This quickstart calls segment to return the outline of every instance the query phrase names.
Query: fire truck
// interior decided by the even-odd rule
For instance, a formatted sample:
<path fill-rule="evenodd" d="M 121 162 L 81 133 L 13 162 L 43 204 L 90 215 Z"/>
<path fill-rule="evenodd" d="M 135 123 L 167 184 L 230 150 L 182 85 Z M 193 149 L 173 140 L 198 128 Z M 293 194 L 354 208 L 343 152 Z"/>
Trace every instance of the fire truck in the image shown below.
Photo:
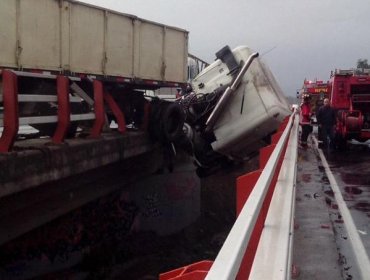
<path fill-rule="evenodd" d="M 345 144 L 349 140 L 353 139 L 362 142 L 370 139 L 370 69 L 352 69 L 350 70 L 336 70 L 332 72 L 328 85 L 328 90 L 332 107 L 337 110 L 336 139 L 340 145 Z"/>
<path fill-rule="evenodd" d="M 309 80 L 305 79 L 302 88 L 299 92 L 297 92 L 298 97 L 303 98 L 304 95 L 309 95 L 310 97 L 310 103 L 313 114 L 313 118 L 315 116 L 318 110 L 323 103 L 324 98 L 328 97 L 328 82 L 324 82 L 321 80 Z"/>

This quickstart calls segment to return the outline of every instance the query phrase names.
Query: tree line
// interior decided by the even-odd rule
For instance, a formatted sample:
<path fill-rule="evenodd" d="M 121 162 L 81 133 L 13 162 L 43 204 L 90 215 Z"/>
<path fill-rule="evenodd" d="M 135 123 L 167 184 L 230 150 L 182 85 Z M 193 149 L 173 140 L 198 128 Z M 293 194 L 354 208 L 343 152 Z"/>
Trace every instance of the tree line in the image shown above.
<path fill-rule="evenodd" d="M 357 68 L 362 69 L 370 69 L 370 65 L 368 63 L 368 59 L 358 59 L 357 62 Z"/>

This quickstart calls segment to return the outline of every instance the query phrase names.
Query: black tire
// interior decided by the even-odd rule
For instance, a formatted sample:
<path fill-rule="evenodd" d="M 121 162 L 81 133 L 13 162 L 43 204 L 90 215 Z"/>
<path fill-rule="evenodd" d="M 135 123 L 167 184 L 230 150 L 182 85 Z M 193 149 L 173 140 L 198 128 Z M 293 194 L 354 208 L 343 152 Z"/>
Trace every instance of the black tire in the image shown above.
<path fill-rule="evenodd" d="M 160 124 L 162 134 L 165 140 L 169 142 L 173 142 L 182 136 L 185 117 L 184 113 L 182 109 L 178 104 L 174 103 L 172 103 L 167 106 L 163 111 L 161 115 L 161 126 Z"/>

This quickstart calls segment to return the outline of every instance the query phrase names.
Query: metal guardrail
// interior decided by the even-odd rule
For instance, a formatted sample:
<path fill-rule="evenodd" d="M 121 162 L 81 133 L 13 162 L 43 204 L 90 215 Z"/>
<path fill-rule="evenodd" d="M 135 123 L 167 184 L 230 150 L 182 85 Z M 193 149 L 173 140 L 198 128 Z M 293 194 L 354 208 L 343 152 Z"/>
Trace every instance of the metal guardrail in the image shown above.
<path fill-rule="evenodd" d="M 298 128 L 299 130 L 298 117 L 297 115 L 291 130 L 289 139 L 281 168 L 273 196 L 265 222 L 264 229 L 261 236 L 249 279 L 291 279 L 292 257 L 294 222 L 296 184 L 297 162 Z"/>
<path fill-rule="evenodd" d="M 0 126 L 2 129 L 0 136 L 0 153 L 10 151 L 16 139 L 20 124 L 21 125 L 44 124 L 49 123 L 56 123 L 56 128 L 52 137 L 52 142 L 58 144 L 62 143 L 66 137 L 71 121 L 94 120 L 90 133 L 90 137 L 99 137 L 105 122 L 105 114 L 104 101 L 108 105 L 117 119 L 119 132 L 124 133 L 126 129 L 124 115 L 112 97 L 110 93 L 103 88 L 103 82 L 99 80 L 92 80 L 94 99 L 91 98 L 74 82 L 82 80 L 80 78 L 61 75 L 55 75 L 48 73 L 33 73 L 10 70 L 0 70 L 1 81 L 0 98 L 0 102 L 2 105 L 2 111 L 0 117 Z M 56 95 L 18 94 L 18 77 L 25 77 L 37 79 L 50 79 L 55 80 L 56 86 Z M 29 116 L 23 117 L 19 115 L 18 106 L 20 102 L 50 102 L 55 103 L 58 109 L 57 115 L 41 116 Z M 71 103 L 80 103 L 84 100 L 92 107 L 89 112 L 75 114 L 71 112 Z M 70 88 L 74 91 L 72 96 Z"/>
<path fill-rule="evenodd" d="M 279 160 L 283 153 L 286 144 L 289 139 L 288 151 L 281 166 L 288 165 L 281 172 L 293 172 L 289 174 L 283 173 L 279 178 L 281 184 L 283 180 L 288 180 L 283 184 L 290 185 L 290 191 L 293 192 L 295 180 L 295 167 L 289 171 L 290 167 L 295 166 L 297 147 L 293 144 L 297 142 L 297 121 L 294 122 L 297 114 L 292 114 L 286 127 L 259 178 L 242 209 L 237 219 L 214 262 L 205 279 L 210 280 L 227 280 L 236 279 L 244 256 L 257 220 L 270 185 L 276 172 Z M 270 263 L 271 268 L 264 267 L 269 273 L 269 277 L 262 279 L 285 279 L 290 276 L 291 237 L 292 212 L 294 207 L 294 194 L 290 192 L 288 201 L 282 201 L 285 209 L 284 217 L 289 220 L 285 221 L 281 228 L 286 227 L 284 240 L 285 248 L 281 253 L 282 263 Z M 271 230 L 269 234 L 269 220 L 267 220 L 265 226 L 265 236 L 273 234 Z M 252 267 L 252 272 L 256 273 L 260 270 L 256 267 Z M 281 268 L 284 270 L 283 277 L 280 272 Z M 274 203 L 271 206 L 278 207 L 280 206 Z M 262 253 L 257 252 L 257 257 Z M 279 192 L 281 187 L 277 186 Z M 274 273 L 273 277 L 270 272 Z M 286 198 L 279 198 L 284 200 Z"/>

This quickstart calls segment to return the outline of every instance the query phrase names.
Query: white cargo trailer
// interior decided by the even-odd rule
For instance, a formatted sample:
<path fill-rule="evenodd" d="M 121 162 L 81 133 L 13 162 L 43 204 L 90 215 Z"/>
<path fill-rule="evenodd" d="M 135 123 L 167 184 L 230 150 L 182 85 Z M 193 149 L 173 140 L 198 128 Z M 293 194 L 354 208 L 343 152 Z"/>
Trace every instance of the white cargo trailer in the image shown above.
<path fill-rule="evenodd" d="M 181 29 L 142 19 L 133 15 L 125 14 L 75 1 L 69 0 L 22 0 L 0 0 L 0 67 L 7 68 L 41 70 L 99 75 L 173 82 L 182 83 L 187 81 L 188 32 Z"/>
<path fill-rule="evenodd" d="M 78 129 L 87 127 L 87 133 L 98 136 L 106 119 L 118 121 L 120 132 L 126 131 L 125 124 L 133 123 L 137 126 L 145 127 L 149 121 L 150 103 L 144 97 L 145 90 L 153 90 L 166 87 L 177 88 L 184 87 L 187 81 L 188 41 L 188 32 L 182 29 L 142 19 L 135 16 L 118 12 L 72 0 L 0 0 L 0 126 L 4 126 L 4 132 L 1 137 L 6 145 L 0 149 L 7 152 L 14 142 L 19 125 L 30 125 L 38 130 L 41 135 L 53 136 L 53 141 L 59 143 L 66 137 L 73 137 Z M 181 129 L 183 123 L 178 123 L 177 131 Z M 161 103 L 159 107 L 169 106 Z M 56 129 L 61 123 L 63 128 Z M 110 110 L 103 111 L 108 106 Z"/>

